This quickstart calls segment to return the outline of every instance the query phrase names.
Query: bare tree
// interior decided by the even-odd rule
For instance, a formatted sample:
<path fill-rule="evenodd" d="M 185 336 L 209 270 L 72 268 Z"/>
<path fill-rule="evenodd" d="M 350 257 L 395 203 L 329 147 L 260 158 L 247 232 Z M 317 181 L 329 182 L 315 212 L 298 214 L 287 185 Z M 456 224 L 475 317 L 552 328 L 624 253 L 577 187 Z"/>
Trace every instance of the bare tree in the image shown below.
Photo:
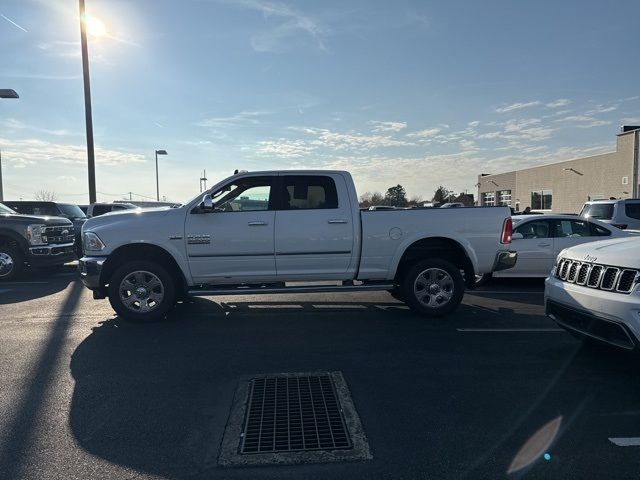
<path fill-rule="evenodd" d="M 422 196 L 418 195 L 414 195 L 409 199 L 408 204 L 410 206 L 422 206 L 424 203 Z"/>
<path fill-rule="evenodd" d="M 57 195 L 55 191 L 41 190 L 34 192 L 34 198 L 39 201 L 43 201 L 52 202 L 57 200 Z"/>
<path fill-rule="evenodd" d="M 384 205 L 384 197 L 381 193 L 377 192 L 367 192 L 360 196 L 360 208 L 367 208 L 371 206 L 380 205 Z"/>

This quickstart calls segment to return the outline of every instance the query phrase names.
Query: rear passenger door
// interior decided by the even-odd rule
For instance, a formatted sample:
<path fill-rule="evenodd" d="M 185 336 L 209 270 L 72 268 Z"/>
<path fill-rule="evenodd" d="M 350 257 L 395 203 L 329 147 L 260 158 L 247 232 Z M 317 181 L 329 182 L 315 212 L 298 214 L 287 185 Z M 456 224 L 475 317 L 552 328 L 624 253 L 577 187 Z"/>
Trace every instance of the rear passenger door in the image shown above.
<path fill-rule="evenodd" d="M 354 221 L 346 183 L 343 177 L 337 174 L 300 175 L 283 173 L 278 180 L 279 201 L 276 213 L 275 235 L 276 268 L 278 277 L 284 280 L 302 276 L 306 279 L 340 279 L 348 277 L 348 272 L 353 253 L 354 237 Z"/>
<path fill-rule="evenodd" d="M 547 275 L 553 266 L 555 258 L 554 250 L 553 227 L 552 222 L 548 220 L 537 220 L 526 221 L 519 224 L 514 229 L 514 233 L 521 233 L 523 237 L 512 240 L 512 248 L 516 250 L 518 254 L 516 265 L 512 268 L 499 273 L 499 275 L 510 276 L 540 276 Z"/>

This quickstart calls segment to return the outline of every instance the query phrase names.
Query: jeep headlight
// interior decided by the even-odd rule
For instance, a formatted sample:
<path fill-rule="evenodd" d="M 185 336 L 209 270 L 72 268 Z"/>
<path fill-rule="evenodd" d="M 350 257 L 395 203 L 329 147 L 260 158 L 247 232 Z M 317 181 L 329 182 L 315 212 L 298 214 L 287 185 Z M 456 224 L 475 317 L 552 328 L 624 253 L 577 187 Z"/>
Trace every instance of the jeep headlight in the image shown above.
<path fill-rule="evenodd" d="M 83 245 L 83 251 L 88 252 L 94 252 L 103 250 L 105 247 L 105 245 L 102 241 L 98 236 L 98 235 L 92 232 L 84 232 L 82 241 Z"/>
<path fill-rule="evenodd" d="M 27 226 L 27 238 L 30 245 L 43 245 L 47 244 L 47 238 L 45 234 L 45 230 L 46 226 L 38 224 L 33 224 Z"/>

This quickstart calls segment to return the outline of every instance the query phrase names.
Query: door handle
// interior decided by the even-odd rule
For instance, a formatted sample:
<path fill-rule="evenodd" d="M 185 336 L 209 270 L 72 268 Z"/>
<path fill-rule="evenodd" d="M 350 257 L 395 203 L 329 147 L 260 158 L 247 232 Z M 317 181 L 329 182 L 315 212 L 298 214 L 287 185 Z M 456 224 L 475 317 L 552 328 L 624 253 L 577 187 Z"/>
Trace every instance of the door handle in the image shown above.
<path fill-rule="evenodd" d="M 539 243 L 538 246 L 545 247 L 547 247 L 551 245 L 550 243 Z"/>
<path fill-rule="evenodd" d="M 345 219 L 331 219 L 333 220 L 328 220 L 328 223 L 331 224 L 346 224 L 347 222 L 347 220 Z"/>
<path fill-rule="evenodd" d="M 268 225 L 268 222 L 262 221 L 250 221 L 249 223 L 248 221 L 248 226 L 264 226 Z"/>

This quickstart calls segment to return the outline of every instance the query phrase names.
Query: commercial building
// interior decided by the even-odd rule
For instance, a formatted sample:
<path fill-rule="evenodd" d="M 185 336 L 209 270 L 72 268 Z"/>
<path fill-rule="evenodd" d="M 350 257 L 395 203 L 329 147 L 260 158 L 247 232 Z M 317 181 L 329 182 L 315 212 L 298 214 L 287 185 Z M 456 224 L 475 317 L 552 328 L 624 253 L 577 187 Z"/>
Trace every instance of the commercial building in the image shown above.
<path fill-rule="evenodd" d="M 515 211 L 522 211 L 529 206 L 531 210 L 559 213 L 578 213 L 585 201 L 609 198 L 637 198 L 639 194 L 639 146 L 640 126 L 625 126 L 617 136 L 616 148 L 614 152 L 497 174 L 486 175 L 482 174 L 478 176 L 478 205 L 490 206 L 501 205 L 511 206 Z"/>

